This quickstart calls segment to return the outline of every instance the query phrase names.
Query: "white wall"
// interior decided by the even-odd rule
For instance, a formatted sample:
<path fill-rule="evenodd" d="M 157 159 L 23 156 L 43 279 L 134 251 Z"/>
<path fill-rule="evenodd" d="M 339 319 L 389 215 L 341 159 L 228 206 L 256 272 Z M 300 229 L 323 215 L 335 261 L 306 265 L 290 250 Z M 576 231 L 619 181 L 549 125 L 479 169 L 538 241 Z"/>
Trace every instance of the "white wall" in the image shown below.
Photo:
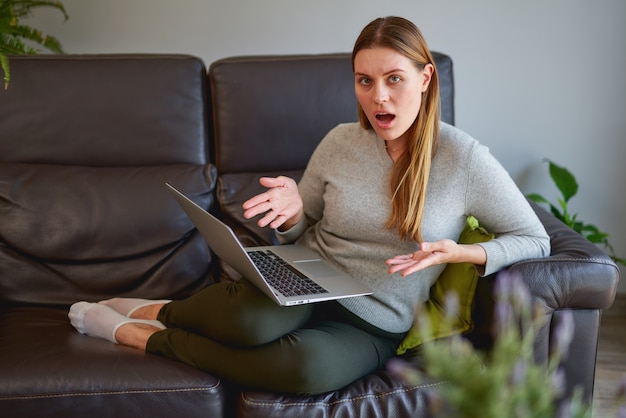
<path fill-rule="evenodd" d="M 377 16 L 400 15 L 410 19 L 420 26 L 433 49 L 451 54 L 455 64 L 457 125 L 489 146 L 525 192 L 539 192 L 550 197 L 556 195 L 542 159 L 547 157 L 569 168 L 578 178 L 581 189 L 570 205 L 581 219 L 611 233 L 611 240 L 618 254 L 626 257 L 626 223 L 623 219 L 626 197 L 623 191 L 626 177 L 626 83 L 623 78 L 626 67 L 626 4 L 625 0 L 529 0 L 514 2 L 498 0 L 386 0 L 322 0 L 310 1 L 286 0 L 63 0 L 70 17 L 65 23 L 57 11 L 39 10 L 30 23 L 59 38 L 68 53 L 166 52 L 194 54 L 203 58 L 207 65 L 222 57 L 245 54 L 323 53 L 350 51 L 360 28 Z M 626 292 L 626 280 L 622 280 L 620 290 Z"/>

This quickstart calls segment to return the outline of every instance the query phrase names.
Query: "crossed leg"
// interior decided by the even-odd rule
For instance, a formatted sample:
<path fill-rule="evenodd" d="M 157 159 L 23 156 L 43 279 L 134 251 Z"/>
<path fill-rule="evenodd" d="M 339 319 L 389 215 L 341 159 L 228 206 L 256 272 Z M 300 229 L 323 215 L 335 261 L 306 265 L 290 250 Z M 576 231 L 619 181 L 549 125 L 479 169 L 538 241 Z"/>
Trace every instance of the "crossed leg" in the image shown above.
<path fill-rule="evenodd" d="M 176 360 L 238 383 L 267 390 L 297 393 L 320 393 L 338 388 L 382 366 L 395 352 L 398 341 L 365 330 L 359 325 L 336 314 L 334 303 L 280 307 L 248 282 L 214 284 L 186 300 L 169 302 L 153 301 L 127 311 L 130 318 L 112 309 L 112 302 L 94 304 L 83 316 L 81 332 Z M 108 323 L 109 328 L 95 332 Z"/>
<path fill-rule="evenodd" d="M 73 326 L 82 333 L 146 351 L 147 340 L 155 333 L 167 327 L 182 329 L 229 345 L 242 346 L 254 346 L 268 343 L 304 325 L 312 315 L 313 307 L 308 305 L 287 308 L 278 306 L 247 281 L 235 283 L 220 283 L 212 285 L 184 300 L 179 301 L 138 299 L 134 298 L 114 298 L 96 303 L 78 302 L 71 307 L 68 315 Z"/>

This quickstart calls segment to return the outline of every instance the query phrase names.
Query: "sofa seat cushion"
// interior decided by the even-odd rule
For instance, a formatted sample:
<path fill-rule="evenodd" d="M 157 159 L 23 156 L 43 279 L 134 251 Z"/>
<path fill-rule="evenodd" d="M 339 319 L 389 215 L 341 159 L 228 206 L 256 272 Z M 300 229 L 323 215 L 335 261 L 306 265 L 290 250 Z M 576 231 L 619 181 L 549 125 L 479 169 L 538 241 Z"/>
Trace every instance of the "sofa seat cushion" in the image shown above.
<path fill-rule="evenodd" d="M 221 380 L 184 364 L 79 334 L 71 326 L 67 318 L 67 309 L 54 307 L 16 306 L 0 308 L 0 410 L 16 417 L 52 416 L 109 417 L 121 416 L 170 417 L 223 417 L 224 393 Z"/>
<path fill-rule="evenodd" d="M 434 392 L 444 383 L 431 380 L 425 380 L 419 384 L 413 385 L 404 385 L 398 378 L 393 376 L 387 371 L 383 370 L 368 375 L 337 391 L 315 396 L 300 396 L 273 394 L 266 392 L 246 391 L 242 392 L 238 405 L 237 416 L 249 418 L 264 418 L 268 417 L 295 418 L 305 417 L 310 418 L 387 417 L 396 418 L 426 416 L 427 407 L 434 397 Z"/>
<path fill-rule="evenodd" d="M 21 303 L 69 304 L 82 299 L 90 301 L 115 296 L 138 296 L 146 298 L 175 298 L 187 296 L 207 285 L 210 255 L 204 241 L 195 231 L 193 225 L 163 184 L 170 181 L 206 208 L 211 208 L 216 175 L 213 166 L 185 164 L 127 167 L 95 167 L 37 164 L 0 163 L 0 269 L 4 276 L 0 284 L 2 300 Z"/>

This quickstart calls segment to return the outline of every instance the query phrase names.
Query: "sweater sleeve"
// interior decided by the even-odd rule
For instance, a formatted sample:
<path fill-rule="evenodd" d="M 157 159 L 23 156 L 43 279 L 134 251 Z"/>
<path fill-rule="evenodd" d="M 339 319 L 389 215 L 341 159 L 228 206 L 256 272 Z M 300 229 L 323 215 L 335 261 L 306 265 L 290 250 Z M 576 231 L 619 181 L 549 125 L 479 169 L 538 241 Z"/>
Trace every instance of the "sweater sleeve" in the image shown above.
<path fill-rule="evenodd" d="M 489 275 L 509 265 L 521 260 L 548 256 L 550 251 L 549 236 L 527 200 L 502 165 L 489 153 L 488 148 L 477 143 L 472 152 L 467 188 L 466 205 L 468 214 L 474 215 L 487 230 L 496 235 L 496 239 L 480 244 L 485 250 L 487 254 L 487 261 L 483 271 L 478 271 L 483 275 Z"/>
<path fill-rule="evenodd" d="M 280 244 L 287 244 L 295 242 L 306 230 L 308 226 L 308 223 L 305 216 L 298 223 L 289 229 L 285 231 L 275 230 L 275 232 L 277 239 Z"/>

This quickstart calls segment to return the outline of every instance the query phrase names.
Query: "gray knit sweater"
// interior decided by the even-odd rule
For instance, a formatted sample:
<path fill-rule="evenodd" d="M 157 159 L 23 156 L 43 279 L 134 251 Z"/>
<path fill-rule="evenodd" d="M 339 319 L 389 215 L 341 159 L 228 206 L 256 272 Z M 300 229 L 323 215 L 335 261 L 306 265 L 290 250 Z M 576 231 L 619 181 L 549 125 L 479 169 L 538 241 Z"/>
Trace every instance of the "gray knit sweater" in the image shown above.
<path fill-rule="evenodd" d="M 377 327 L 390 332 L 405 332 L 410 328 L 417 304 L 429 298 L 429 289 L 445 267 L 441 264 L 405 277 L 388 274 L 385 260 L 396 255 L 414 252 L 418 248 L 415 242 L 402 240 L 396 230 L 388 230 L 384 225 L 389 216 L 391 196 L 389 178 L 393 162 L 386 152 L 383 141 L 372 130 L 366 131 L 356 123 L 340 125 L 328 133 L 312 156 L 299 186 L 304 205 L 305 219 L 299 224 L 278 236 L 282 243 L 297 241 L 313 249 L 324 258 L 364 283 L 374 291 L 373 295 L 339 300 L 346 308 Z M 429 180 L 423 224 L 423 239 L 428 242 L 446 238 L 457 240 L 468 215 L 474 215 L 489 232 L 496 234 L 496 239 L 483 244 L 487 257 L 486 267 L 478 269 L 482 275 L 488 275 L 519 260 L 547 256 L 549 252 L 549 239 L 543 227 L 524 197 L 508 174 L 484 146 L 457 128 L 442 123 L 439 149 L 433 162 Z"/>

